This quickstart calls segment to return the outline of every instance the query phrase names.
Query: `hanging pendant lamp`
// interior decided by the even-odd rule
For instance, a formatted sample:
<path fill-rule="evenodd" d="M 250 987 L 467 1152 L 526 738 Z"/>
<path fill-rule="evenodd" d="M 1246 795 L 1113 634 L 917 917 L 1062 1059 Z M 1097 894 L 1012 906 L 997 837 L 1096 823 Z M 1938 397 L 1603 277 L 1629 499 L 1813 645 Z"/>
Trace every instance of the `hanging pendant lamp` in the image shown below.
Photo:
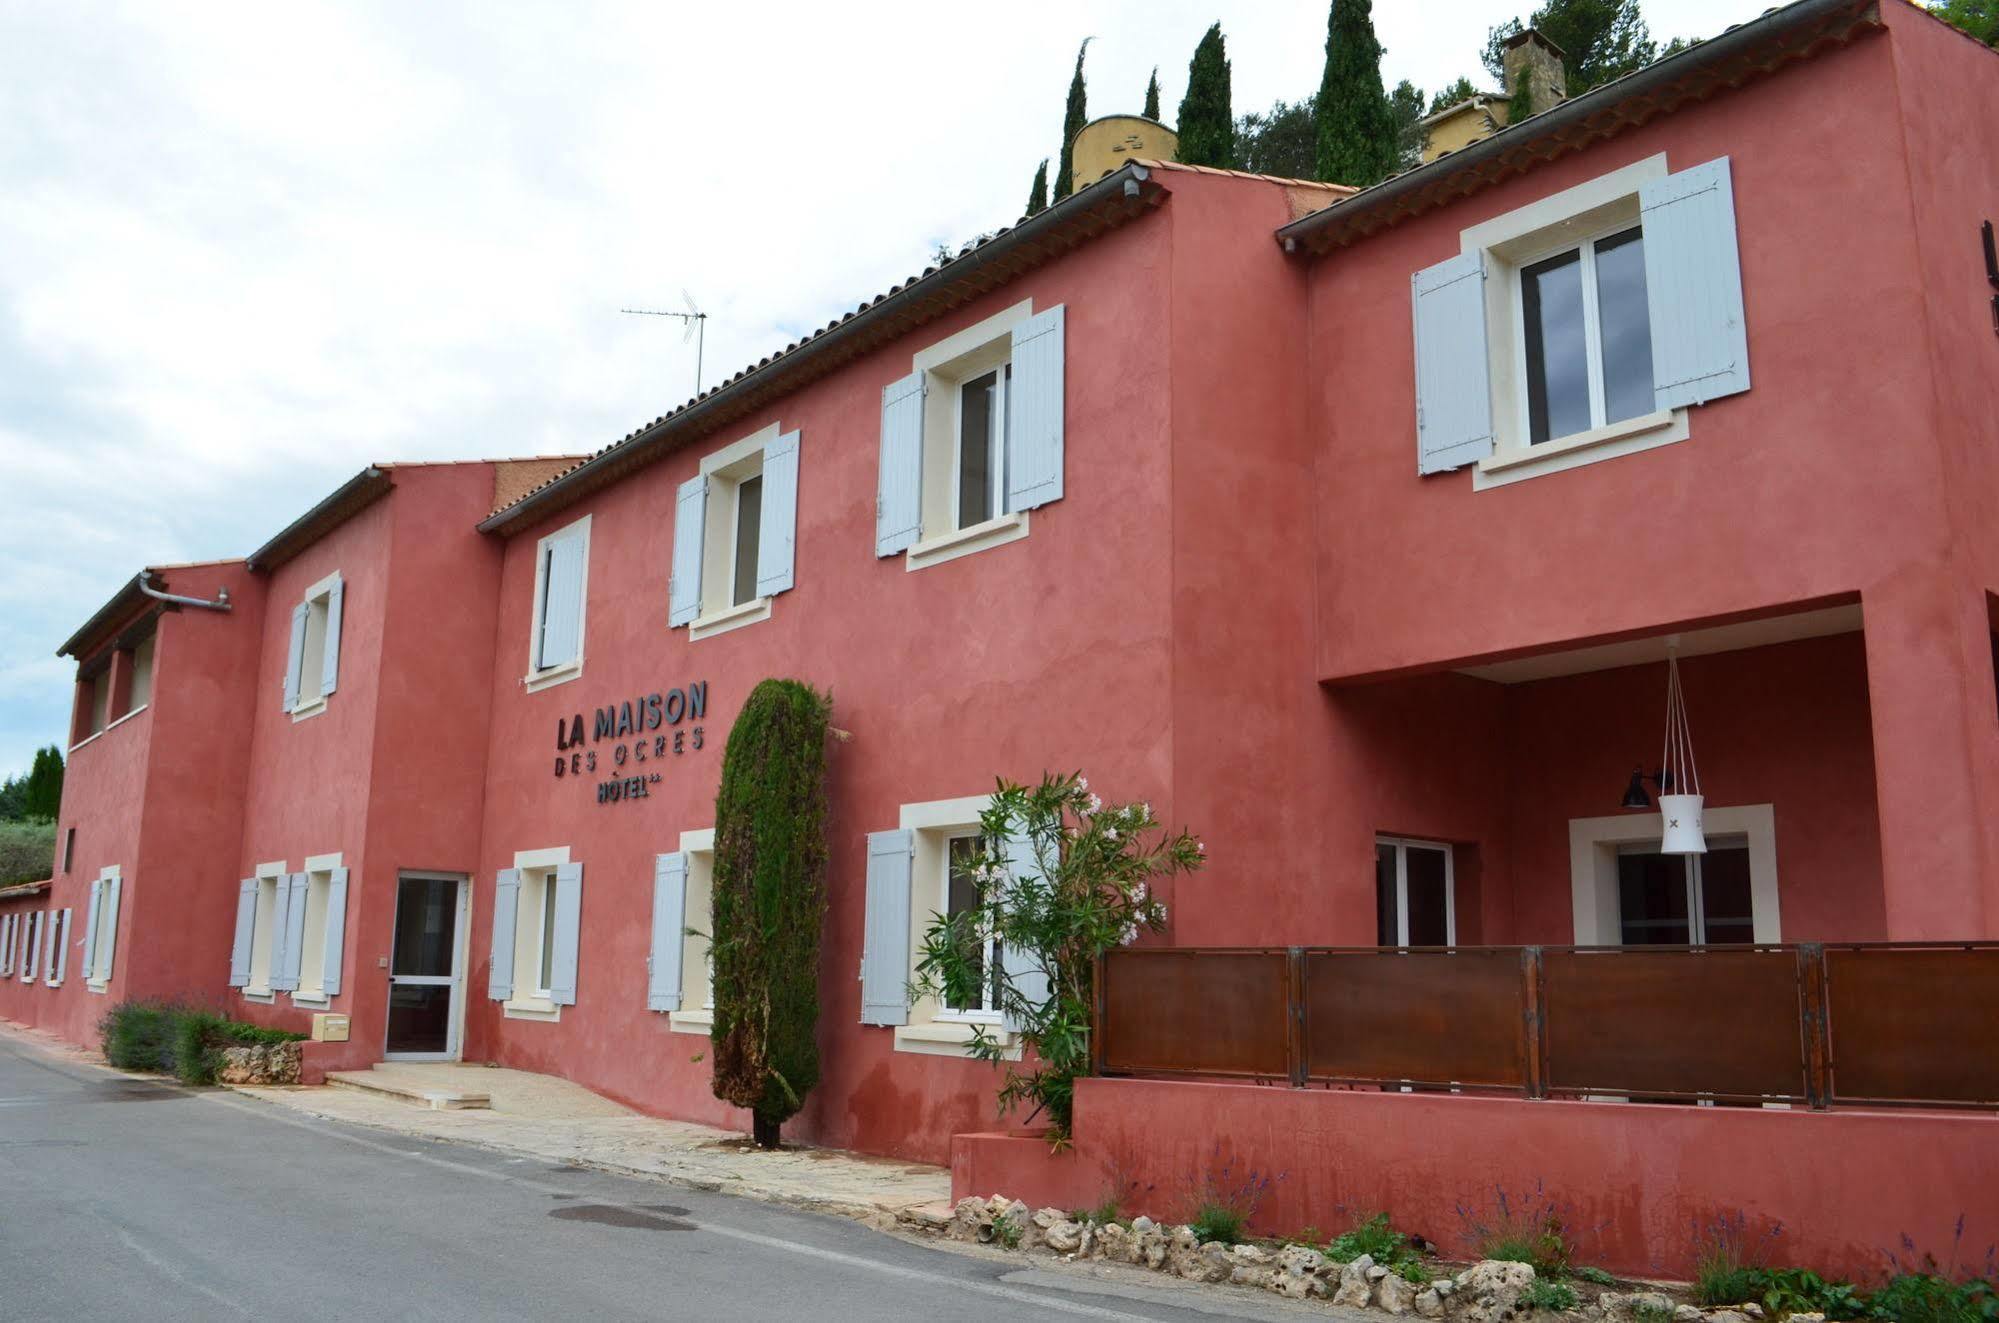
<path fill-rule="evenodd" d="M 1704 803 L 1694 759 L 1689 722 L 1677 662 L 1677 639 L 1669 642 L 1668 699 L 1665 741 L 1660 781 L 1662 793 L 1658 797 L 1662 821 L 1662 854 L 1691 855 L 1706 853 L 1702 816 Z"/>

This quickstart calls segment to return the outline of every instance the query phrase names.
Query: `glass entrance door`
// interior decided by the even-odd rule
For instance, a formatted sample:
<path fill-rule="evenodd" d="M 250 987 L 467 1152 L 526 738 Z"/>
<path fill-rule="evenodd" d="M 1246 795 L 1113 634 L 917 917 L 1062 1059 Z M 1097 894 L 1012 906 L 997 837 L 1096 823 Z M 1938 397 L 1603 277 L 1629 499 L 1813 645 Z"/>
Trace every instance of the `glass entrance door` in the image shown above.
<path fill-rule="evenodd" d="M 459 1053 L 459 1013 L 463 957 L 461 937 L 464 928 L 465 878 L 447 875 L 406 874 L 399 877 L 394 937 L 391 957 L 385 1055 L 392 1058 L 456 1059 Z"/>

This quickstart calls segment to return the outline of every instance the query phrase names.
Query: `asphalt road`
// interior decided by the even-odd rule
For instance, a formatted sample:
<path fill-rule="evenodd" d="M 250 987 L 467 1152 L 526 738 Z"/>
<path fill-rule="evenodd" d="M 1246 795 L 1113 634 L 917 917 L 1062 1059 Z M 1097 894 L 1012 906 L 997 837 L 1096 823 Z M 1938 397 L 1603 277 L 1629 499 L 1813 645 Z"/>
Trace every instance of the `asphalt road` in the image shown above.
<path fill-rule="evenodd" d="M 1190 1287 L 1131 1271 L 1029 1268 L 1018 1258 L 958 1253 L 886 1235 L 848 1221 L 707 1193 L 301 1117 L 223 1090 L 185 1090 L 57 1058 L 15 1036 L 0 1035 L 0 1321 L 306 1319 L 519 1320 L 845 1320 L 934 1322 L 971 1313 L 983 1319 L 1211 1320 L 1363 1317 L 1231 1290 Z"/>

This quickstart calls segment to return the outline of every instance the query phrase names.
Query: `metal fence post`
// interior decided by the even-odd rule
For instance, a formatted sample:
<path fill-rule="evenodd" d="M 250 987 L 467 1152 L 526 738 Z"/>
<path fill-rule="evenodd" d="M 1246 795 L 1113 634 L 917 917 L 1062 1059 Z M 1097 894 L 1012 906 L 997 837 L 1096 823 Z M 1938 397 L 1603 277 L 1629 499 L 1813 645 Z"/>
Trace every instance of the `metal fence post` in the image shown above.
<path fill-rule="evenodd" d="M 1104 1032 L 1105 990 L 1108 953 L 1100 952 L 1093 961 L 1092 994 L 1089 1055 L 1091 1075 L 1100 1077 L 1104 1075 Z"/>
<path fill-rule="evenodd" d="M 1797 953 L 1800 988 L 1801 1030 L 1807 1101 L 1811 1111 L 1829 1110 L 1831 1103 L 1831 1050 L 1829 1020 L 1827 1013 L 1827 965 L 1824 944 L 1800 943 Z"/>
<path fill-rule="evenodd" d="M 1522 949 L 1523 1001 L 1523 1031 L 1526 1061 L 1525 1077 L 1526 1095 L 1529 1099 L 1546 1099 L 1549 1095 L 1546 1052 L 1545 975 L 1542 947 L 1529 946 Z"/>
<path fill-rule="evenodd" d="M 1287 1031 L 1287 1057 L 1290 1085 L 1294 1088 L 1304 1088 L 1307 1081 L 1307 1066 L 1305 1046 L 1305 974 L 1303 947 L 1288 947 L 1286 970 L 1286 999 L 1289 1016 Z"/>

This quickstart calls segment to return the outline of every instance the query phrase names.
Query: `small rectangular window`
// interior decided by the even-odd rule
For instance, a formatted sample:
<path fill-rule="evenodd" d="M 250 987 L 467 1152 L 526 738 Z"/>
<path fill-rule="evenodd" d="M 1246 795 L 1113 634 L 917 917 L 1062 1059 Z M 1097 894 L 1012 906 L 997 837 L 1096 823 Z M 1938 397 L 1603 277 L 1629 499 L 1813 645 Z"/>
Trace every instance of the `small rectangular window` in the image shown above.
<path fill-rule="evenodd" d="M 763 479 L 760 473 L 743 479 L 736 484 L 731 604 L 739 606 L 757 597 L 757 573 L 762 507 Z"/>
<path fill-rule="evenodd" d="M 1384 838 L 1377 841 L 1376 873 L 1377 895 L 1377 944 L 1383 946 L 1447 947 L 1456 943 L 1453 847 L 1442 843 Z"/>
<path fill-rule="evenodd" d="M 1585 243 L 1520 268 L 1520 304 L 1530 443 L 1538 444 L 1651 412 L 1655 408 L 1649 309 L 1645 280 L 1642 228 L 1633 227 Z"/>
<path fill-rule="evenodd" d="M 1011 381 L 1010 363 L 959 384 L 957 457 L 954 472 L 957 491 L 955 504 L 957 528 L 970 527 L 1006 513 L 1006 456 L 1008 435 L 1008 393 Z"/>
<path fill-rule="evenodd" d="M 112 671 L 107 668 L 98 673 L 92 684 L 90 718 L 87 733 L 91 735 L 101 733 L 109 724 L 112 693 Z"/>
<path fill-rule="evenodd" d="M 156 635 L 149 635 L 133 648 L 131 656 L 131 675 L 127 711 L 135 711 L 149 704 L 152 685 Z"/>
<path fill-rule="evenodd" d="M 76 831 L 75 826 L 71 826 L 66 829 L 64 840 L 63 859 L 62 866 L 64 873 L 68 873 L 73 865 L 73 861 Z"/>

